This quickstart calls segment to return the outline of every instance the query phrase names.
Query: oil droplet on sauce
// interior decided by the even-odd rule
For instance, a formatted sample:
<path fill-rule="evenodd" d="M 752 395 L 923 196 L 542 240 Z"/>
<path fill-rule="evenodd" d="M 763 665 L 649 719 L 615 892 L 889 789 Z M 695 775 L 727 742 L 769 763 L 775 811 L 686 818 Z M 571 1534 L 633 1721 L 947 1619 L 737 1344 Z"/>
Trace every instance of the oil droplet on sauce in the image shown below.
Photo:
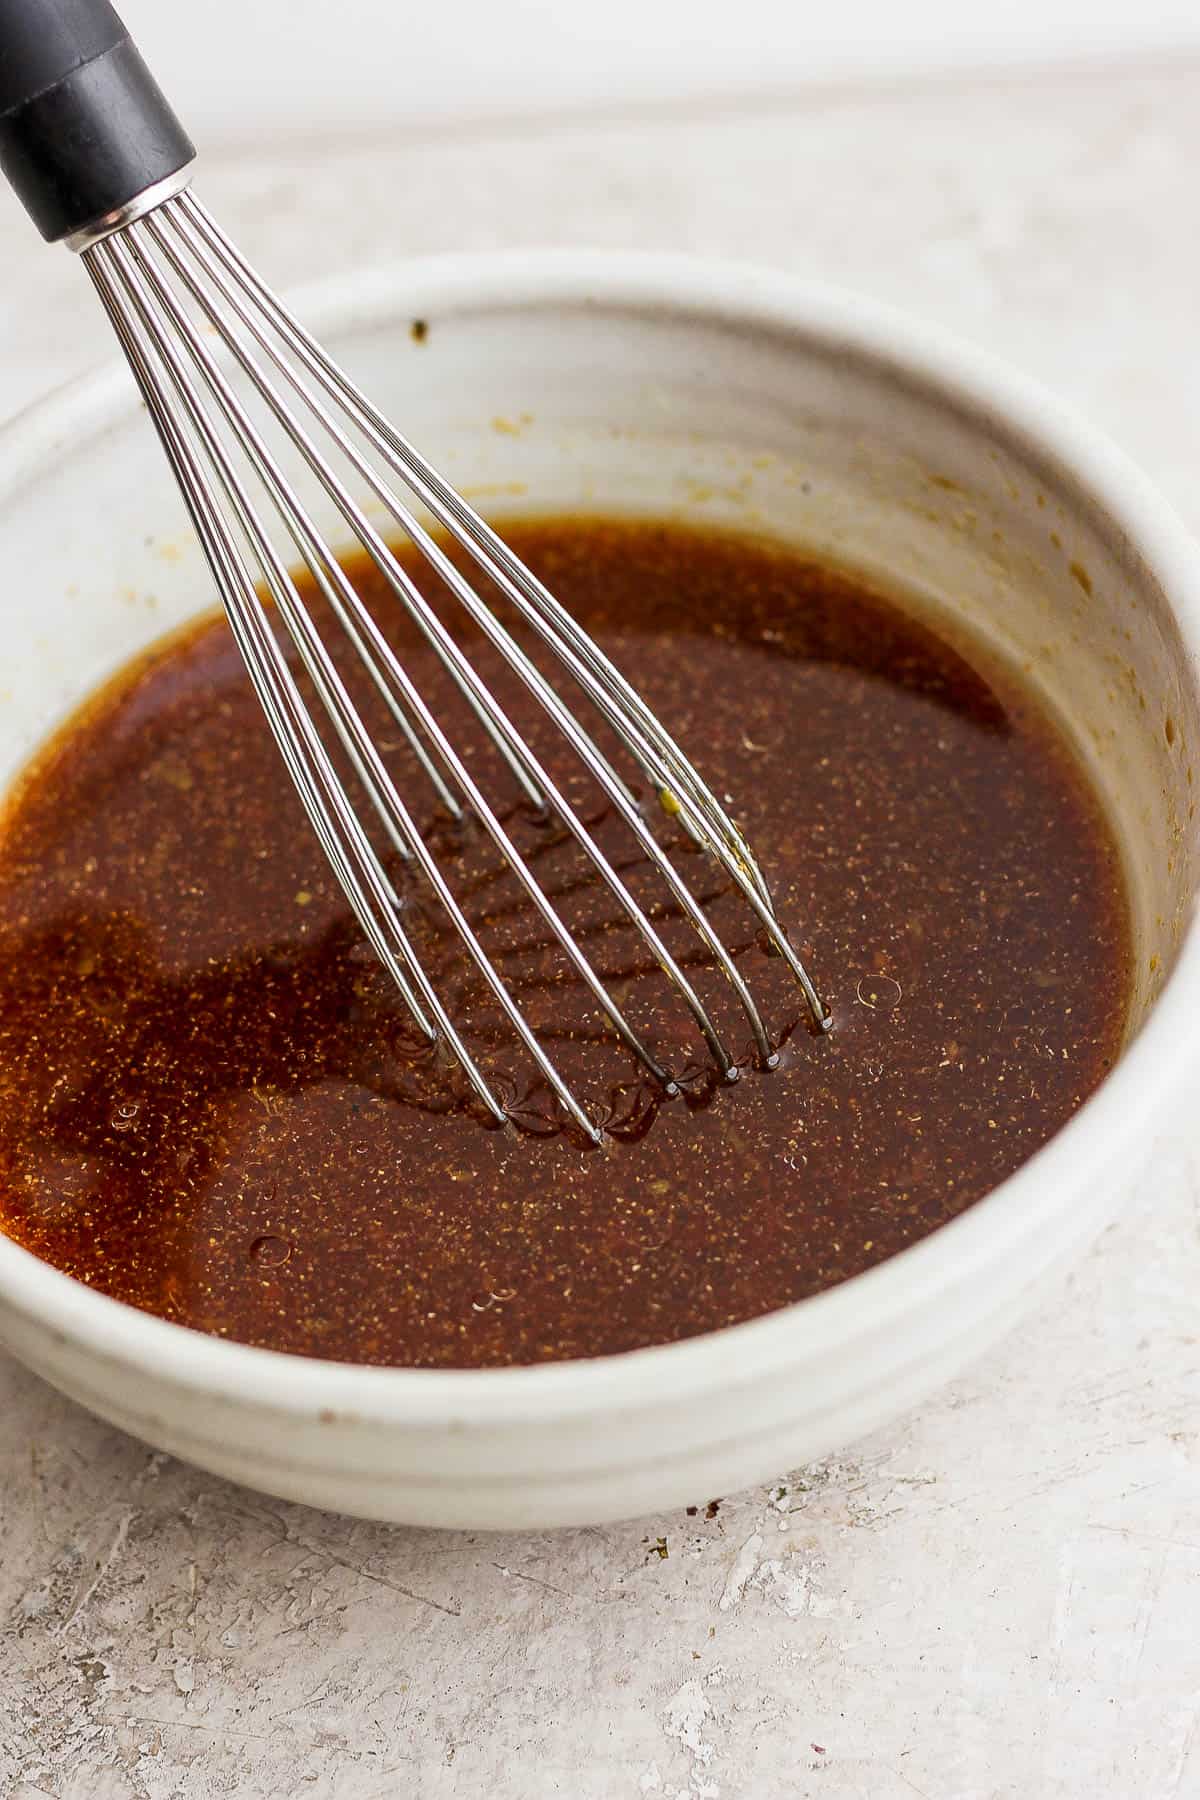
<path fill-rule="evenodd" d="M 884 975 L 873 975 L 859 979 L 855 994 L 862 1005 L 872 1010 L 887 1011 L 895 1007 L 901 999 L 903 990 L 899 981 L 892 977 Z"/>
<path fill-rule="evenodd" d="M 250 1246 L 250 1256 L 256 1263 L 265 1268 L 273 1268 L 280 1267 L 290 1259 L 293 1247 L 284 1239 L 273 1234 L 263 1234 L 253 1239 Z"/>

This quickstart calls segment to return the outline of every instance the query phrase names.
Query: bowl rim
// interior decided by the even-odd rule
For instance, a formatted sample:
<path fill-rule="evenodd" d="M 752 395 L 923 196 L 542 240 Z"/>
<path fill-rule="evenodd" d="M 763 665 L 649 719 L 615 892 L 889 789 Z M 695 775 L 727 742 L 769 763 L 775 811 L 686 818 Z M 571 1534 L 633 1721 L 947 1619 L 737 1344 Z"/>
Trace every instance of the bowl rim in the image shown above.
<path fill-rule="evenodd" d="M 1200 932 L 1189 920 L 1173 968 L 1137 1036 L 1091 1098 L 1046 1145 L 983 1199 L 914 1245 L 836 1287 L 743 1323 L 668 1344 L 587 1359 L 489 1369 L 384 1368 L 336 1362 L 240 1344 L 161 1319 L 77 1283 L 0 1233 L 0 1303 L 42 1326 L 59 1344 L 78 1343 L 95 1358 L 155 1374 L 207 1398 L 289 1414 L 298 1421 L 327 1417 L 448 1427 L 560 1420 L 684 1400 L 847 1350 L 856 1339 L 885 1332 L 1027 1246 L 1035 1269 L 1040 1188 L 1083 1192 L 1107 1176 L 1183 1088 L 1195 1059 L 1180 1054 L 1200 1006 Z M 980 420 L 992 419 L 1036 458 L 1052 459 L 1125 536 L 1160 582 L 1193 666 L 1200 667 L 1200 555 L 1187 529 L 1150 481 L 1105 437 L 1034 381 L 954 336 L 862 295 L 753 264 L 632 252 L 538 250 L 434 256 L 324 282 L 295 296 L 295 310 L 319 336 L 346 334 L 414 317 L 594 305 L 796 336 L 869 361 Z M 54 449 L 134 411 L 140 403 L 119 361 L 65 384 L 0 427 L 0 492 L 41 475 Z"/>

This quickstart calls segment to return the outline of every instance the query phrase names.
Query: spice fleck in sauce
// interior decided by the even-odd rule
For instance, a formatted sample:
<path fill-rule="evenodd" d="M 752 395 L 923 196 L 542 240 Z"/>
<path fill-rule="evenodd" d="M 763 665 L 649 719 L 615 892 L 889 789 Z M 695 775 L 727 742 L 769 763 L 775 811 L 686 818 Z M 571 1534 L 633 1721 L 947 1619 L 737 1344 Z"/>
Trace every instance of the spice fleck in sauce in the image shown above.
<path fill-rule="evenodd" d="M 608 1121 L 608 1146 L 595 1151 L 564 1127 L 454 948 L 393 861 L 411 931 L 519 1123 L 489 1129 L 453 1065 L 425 1047 L 350 918 L 286 779 L 224 622 L 209 618 L 151 653 L 61 732 L 11 802 L 0 841 L 0 1218 L 14 1239 L 85 1283 L 170 1319 L 259 1346 L 377 1364 L 453 1366 L 519 1363 L 626 1350 L 729 1325 L 828 1287 L 917 1241 L 989 1191 L 1064 1123 L 1113 1063 L 1125 1023 L 1129 965 L 1126 905 L 1113 841 L 1080 772 L 1029 694 L 970 646 L 953 649 L 888 602 L 781 549 L 676 526 L 579 520 L 513 527 L 511 543 L 638 684 L 740 820 L 836 1020 L 826 1039 L 807 1028 L 802 998 L 699 851 L 677 850 L 783 1043 L 780 1068 L 718 1083 L 687 1016 L 564 845 L 513 803 L 510 825 L 631 1014 L 684 1077 L 685 1094 L 664 1101 L 555 961 L 510 880 L 478 836 L 435 822 L 431 791 L 404 775 L 441 855 L 561 1071 Z M 362 566 L 353 571 L 427 694 L 453 713 L 444 677 Z M 723 1025 L 749 1066 L 750 1035 L 715 975 Z M 636 853 L 591 796 L 602 842 L 634 870 Z M 503 690 L 517 722 L 553 753 L 552 740 L 509 685 Z M 368 720 L 386 744 L 397 734 L 352 674 Z M 703 984 L 694 942 L 664 919 Z"/>

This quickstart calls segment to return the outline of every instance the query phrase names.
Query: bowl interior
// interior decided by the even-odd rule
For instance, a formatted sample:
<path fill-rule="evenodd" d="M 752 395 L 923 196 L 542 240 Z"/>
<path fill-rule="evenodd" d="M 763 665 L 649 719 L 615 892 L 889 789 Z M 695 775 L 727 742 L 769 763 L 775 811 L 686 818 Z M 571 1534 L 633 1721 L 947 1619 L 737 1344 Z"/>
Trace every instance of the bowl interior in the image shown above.
<path fill-rule="evenodd" d="M 1170 967 L 1197 882 L 1189 838 L 1193 746 L 1200 742 L 1196 688 L 1165 595 L 1122 534 L 1073 474 L 989 410 L 872 348 L 782 321 L 574 294 L 486 305 L 453 290 L 431 304 L 423 334 L 388 306 L 361 300 L 329 334 L 332 351 L 454 483 L 494 518 L 523 511 L 617 510 L 719 523 L 785 538 L 907 591 L 928 614 L 983 635 L 1040 691 L 1076 742 L 1121 833 L 1138 945 L 1134 1021 L 1141 1018 Z M 0 524 L 9 576 L 0 595 L 0 789 L 59 720 L 124 660 L 213 599 L 202 555 L 144 412 L 128 398 L 119 376 L 50 415 L 30 444 L 28 431 L 0 452 Z M 288 466 L 325 528 L 338 538 L 338 522 L 294 462 Z"/>

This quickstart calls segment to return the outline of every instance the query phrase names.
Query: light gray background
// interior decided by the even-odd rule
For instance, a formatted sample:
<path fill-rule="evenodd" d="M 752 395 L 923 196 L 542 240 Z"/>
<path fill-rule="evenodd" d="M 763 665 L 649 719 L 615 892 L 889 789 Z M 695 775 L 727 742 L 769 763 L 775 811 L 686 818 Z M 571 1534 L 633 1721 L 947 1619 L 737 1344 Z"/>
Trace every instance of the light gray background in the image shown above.
<path fill-rule="evenodd" d="M 833 1460 L 724 1502 L 714 1519 L 680 1513 L 604 1530 L 493 1539 L 375 1527 L 267 1501 L 146 1451 L 0 1361 L 0 1792 L 14 1800 L 283 1800 L 449 1800 L 776 1800 L 1196 1800 L 1200 1793 L 1200 1170 L 1181 1202 L 1118 1223 L 1053 1304 L 984 1365 L 915 1417 Z M 1193 525 L 1200 525 L 1200 66 L 1186 63 L 1119 76 L 980 82 L 732 111 L 376 143 L 211 162 L 201 190 L 271 277 L 287 286 L 320 272 L 317 252 L 348 266 L 426 250 L 531 243 L 633 245 L 749 256 L 863 288 L 971 336 L 1056 386 L 1143 461 Z M 107 350 L 81 271 L 27 239 L 1 207 L 5 278 L 0 296 L 0 413 Z"/>

